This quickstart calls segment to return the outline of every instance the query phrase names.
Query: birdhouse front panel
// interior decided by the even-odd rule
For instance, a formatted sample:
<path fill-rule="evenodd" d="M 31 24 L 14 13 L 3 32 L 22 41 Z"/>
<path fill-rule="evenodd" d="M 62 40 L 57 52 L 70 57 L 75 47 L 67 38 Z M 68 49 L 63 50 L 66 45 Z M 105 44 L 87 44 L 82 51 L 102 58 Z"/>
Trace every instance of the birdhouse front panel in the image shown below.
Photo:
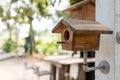
<path fill-rule="evenodd" d="M 61 42 L 63 42 L 62 45 L 62 49 L 67 50 L 72 50 L 73 44 L 73 32 L 72 32 L 67 28 L 66 28 L 62 31 L 61 38 Z"/>
<path fill-rule="evenodd" d="M 100 34 L 74 34 L 74 39 L 73 44 L 74 42 L 74 48 L 73 46 L 74 49 L 72 50 L 78 50 L 85 51 L 89 51 L 98 50 L 99 48 L 99 46 Z"/>

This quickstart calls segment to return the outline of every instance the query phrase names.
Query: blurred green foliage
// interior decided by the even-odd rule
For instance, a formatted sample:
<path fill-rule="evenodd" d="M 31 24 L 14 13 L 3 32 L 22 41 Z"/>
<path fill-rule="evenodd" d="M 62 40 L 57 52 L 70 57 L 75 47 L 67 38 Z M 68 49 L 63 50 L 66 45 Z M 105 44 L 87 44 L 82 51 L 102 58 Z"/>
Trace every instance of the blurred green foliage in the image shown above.
<path fill-rule="evenodd" d="M 61 49 L 61 45 L 56 43 L 59 41 L 60 41 L 61 36 L 57 34 L 51 34 L 50 32 L 44 31 L 40 33 L 38 33 L 40 34 L 35 37 L 37 38 L 34 45 L 34 52 L 38 54 L 51 55 L 56 54 L 63 55 L 61 54 L 66 54 L 66 52 Z"/>
<path fill-rule="evenodd" d="M 70 0 L 70 5 L 76 4 L 77 3 L 82 1 L 84 0 Z"/>
<path fill-rule="evenodd" d="M 47 7 L 49 6 L 49 0 L 39 0 L 38 4 L 37 5 L 40 15 L 45 16 L 49 16 L 51 14 L 47 14 L 50 12 L 49 11 Z"/>
<path fill-rule="evenodd" d="M 0 5 L 0 19 L 4 22 L 7 27 L 8 31 L 9 29 L 9 35 L 10 33 L 12 37 L 12 33 L 13 29 L 11 27 L 15 28 L 16 23 L 17 24 L 21 25 L 24 24 L 28 24 L 30 25 L 30 29 L 29 34 L 30 36 L 33 35 L 33 31 L 34 31 L 32 27 L 33 27 L 32 24 L 33 19 L 39 18 L 37 19 L 39 19 L 43 17 L 51 17 L 52 19 L 52 14 L 50 14 L 48 7 L 50 7 L 53 3 L 53 7 L 54 7 L 54 3 L 58 2 L 56 1 L 58 0 L 10 0 L 11 2 L 6 4 L 6 6 L 4 6 Z M 56 35 L 51 35 L 47 32 L 43 32 L 43 33 L 41 32 L 39 36 L 36 35 L 31 37 L 34 41 L 34 37 L 40 37 L 40 39 L 39 40 L 35 40 L 35 41 L 36 42 L 32 43 L 34 50 L 35 53 L 43 53 L 47 55 L 56 53 L 63 54 L 65 53 L 60 49 L 60 45 L 55 43 L 58 41 L 60 41 L 60 36 L 55 34 Z M 9 52 L 15 49 L 16 49 L 16 43 L 10 39 L 6 39 L 8 40 L 5 42 L 3 46 L 4 46 L 4 50 L 7 52 Z M 61 17 L 68 18 L 71 16 L 68 13 L 64 13 L 64 14 L 59 11 L 56 10 L 56 14 L 59 18 Z M 26 53 L 29 49 L 31 44 L 28 43 L 30 43 L 29 40 L 26 39 L 26 41 L 29 41 L 24 44 L 25 51 Z M 81 1 L 83 0 L 70 0 L 70 3 L 71 5 Z M 22 5 L 17 6 L 13 8 L 13 4 L 16 5 L 18 5 L 18 3 L 21 3 Z M 12 20 L 15 22 L 12 24 L 10 24 L 11 19 Z M 13 16 L 11 11 L 13 11 L 16 15 Z M 62 0 L 59 0 L 59 4 L 61 1 Z"/>
<path fill-rule="evenodd" d="M 56 13 L 58 17 L 62 17 L 66 19 L 69 19 L 70 17 L 70 13 L 68 12 L 64 12 L 64 13 L 58 10 L 56 10 Z"/>
<path fill-rule="evenodd" d="M 6 41 L 3 45 L 3 50 L 6 52 L 10 52 L 16 49 L 17 48 L 17 44 L 13 41 L 10 39 L 6 40 Z"/>

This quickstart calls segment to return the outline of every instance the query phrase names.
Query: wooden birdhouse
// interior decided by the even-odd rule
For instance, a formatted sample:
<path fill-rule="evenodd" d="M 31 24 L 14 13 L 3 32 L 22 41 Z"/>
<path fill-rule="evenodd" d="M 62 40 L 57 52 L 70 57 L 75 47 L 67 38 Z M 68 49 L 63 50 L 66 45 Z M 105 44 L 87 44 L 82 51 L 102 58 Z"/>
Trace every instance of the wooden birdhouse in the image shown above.
<path fill-rule="evenodd" d="M 85 0 L 83 1 L 71 6 L 68 8 L 62 11 L 62 12 L 66 12 L 66 11 L 70 12 L 71 19 L 75 19 L 84 20 L 90 20 L 95 21 L 95 0 Z"/>
<path fill-rule="evenodd" d="M 55 33 L 60 33 L 61 35 L 61 41 L 57 43 L 61 43 L 62 45 L 62 49 L 65 50 L 78 51 L 76 50 L 87 51 L 92 51 L 97 50 L 99 49 L 100 35 L 101 34 L 112 34 L 112 31 L 107 28 L 103 25 L 99 23 L 94 21 L 90 21 L 76 20 L 70 20 L 62 19 L 62 21 L 61 19 L 59 23 L 58 21 L 58 24 L 53 28 L 52 32 Z"/>

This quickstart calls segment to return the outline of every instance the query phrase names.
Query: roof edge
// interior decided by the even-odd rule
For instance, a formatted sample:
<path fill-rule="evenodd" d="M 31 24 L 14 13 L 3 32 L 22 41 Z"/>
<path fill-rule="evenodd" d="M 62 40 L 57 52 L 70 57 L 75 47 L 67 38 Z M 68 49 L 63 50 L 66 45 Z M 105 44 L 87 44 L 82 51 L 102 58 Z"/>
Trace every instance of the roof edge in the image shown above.
<path fill-rule="evenodd" d="M 66 19 L 61 19 L 52 30 L 52 33 L 55 33 L 55 31 L 61 23 L 62 23 L 72 31 L 75 32 L 75 30 L 69 23 Z M 59 32 L 58 31 L 58 33 L 59 33 Z"/>
<path fill-rule="evenodd" d="M 63 12 L 70 11 L 68 10 L 73 10 L 84 5 L 89 2 L 93 2 L 91 3 L 95 4 L 95 0 L 86 0 L 82 1 L 71 6 L 61 11 Z"/>
<path fill-rule="evenodd" d="M 55 33 L 55 31 L 60 24 L 61 24 L 63 19 L 60 19 L 52 30 L 52 33 Z"/>

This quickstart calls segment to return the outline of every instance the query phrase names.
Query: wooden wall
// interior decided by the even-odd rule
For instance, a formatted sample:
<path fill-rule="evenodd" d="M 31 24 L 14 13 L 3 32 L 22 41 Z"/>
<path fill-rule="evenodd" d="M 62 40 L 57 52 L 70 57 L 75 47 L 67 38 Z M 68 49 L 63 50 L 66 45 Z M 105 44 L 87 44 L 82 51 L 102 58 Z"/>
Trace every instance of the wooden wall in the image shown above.
<path fill-rule="evenodd" d="M 115 80 L 115 65 L 116 67 L 115 62 L 115 57 L 116 59 L 115 54 L 115 35 L 113 34 L 111 35 L 103 35 L 101 36 L 100 45 L 100 49 L 101 50 L 97 51 L 96 56 L 96 66 L 98 65 L 101 60 L 106 60 L 110 65 L 110 72 L 108 74 L 104 74 L 102 73 L 98 70 L 95 71 L 95 80 Z M 115 27 L 114 14 L 114 5 L 115 7 L 114 2 L 116 0 L 96 0 L 96 20 L 101 23 L 105 25 L 107 27 L 108 27 L 114 31 Z M 119 80 L 120 78 L 118 79 Z"/>
<path fill-rule="evenodd" d="M 71 18 L 74 19 L 86 20 L 90 20 L 95 21 L 95 5 L 92 4 L 92 3 L 88 3 L 84 5 L 75 9 L 70 11 L 71 15 Z"/>
<path fill-rule="evenodd" d="M 115 40 L 115 80 L 120 80 L 120 44 L 118 44 Z M 115 0 L 115 35 L 117 31 L 120 31 L 120 0 Z"/>

